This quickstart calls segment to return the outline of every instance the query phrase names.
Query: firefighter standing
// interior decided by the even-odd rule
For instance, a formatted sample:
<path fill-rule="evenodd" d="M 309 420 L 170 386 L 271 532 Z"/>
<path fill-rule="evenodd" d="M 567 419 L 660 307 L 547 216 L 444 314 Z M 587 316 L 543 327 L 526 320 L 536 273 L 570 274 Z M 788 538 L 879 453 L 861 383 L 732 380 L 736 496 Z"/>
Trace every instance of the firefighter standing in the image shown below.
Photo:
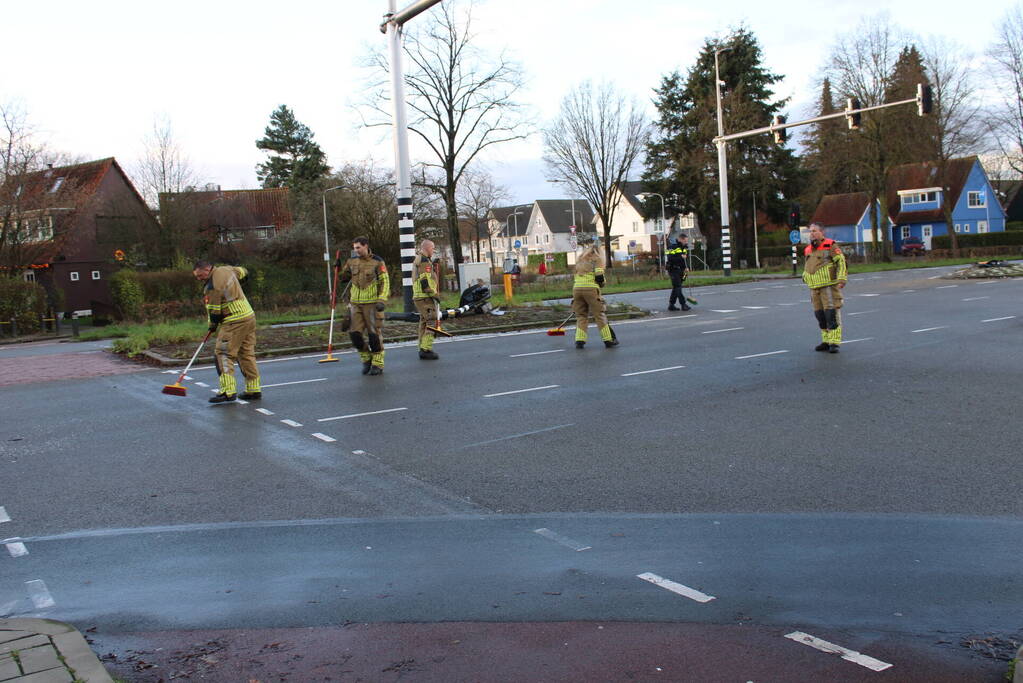
<path fill-rule="evenodd" d="M 222 403 L 236 400 L 236 380 L 234 374 L 234 364 L 238 364 L 245 379 L 245 391 L 240 395 L 243 400 L 261 400 L 260 378 L 255 358 L 256 325 L 254 311 L 247 300 L 239 282 L 247 274 L 245 268 L 230 266 L 212 266 L 208 261 L 199 261 L 194 266 L 193 275 L 204 284 L 204 300 L 208 316 L 210 332 L 216 331 L 215 352 L 215 363 L 219 378 L 219 392 L 208 401 L 212 403 Z"/>
<path fill-rule="evenodd" d="M 689 254 L 687 242 L 687 236 L 683 234 L 678 240 L 672 240 L 666 253 L 666 269 L 671 279 L 672 288 L 670 293 L 668 311 L 675 311 L 680 310 L 685 311 L 690 310 L 685 298 L 682 286 L 686 276 L 687 262 Z M 680 304 L 682 308 L 676 307 L 676 303 Z"/>
<path fill-rule="evenodd" d="M 841 340 L 841 327 L 840 312 L 843 302 L 842 290 L 847 282 L 847 267 L 845 258 L 839 246 L 834 240 L 824 237 L 823 230 L 819 224 L 813 223 L 810 227 L 810 243 L 804 250 L 805 259 L 803 281 L 809 286 L 814 313 L 820 327 L 822 342 L 815 347 L 816 351 L 838 353 Z"/>
<path fill-rule="evenodd" d="M 438 360 L 438 355 L 433 350 L 434 334 L 429 327 L 437 325 L 439 304 L 439 294 L 436 263 L 432 260 L 435 244 L 429 239 L 421 241 L 419 252 L 413 263 L 413 301 L 419 314 L 418 338 L 419 342 L 419 359 Z"/>
<path fill-rule="evenodd" d="M 349 334 L 354 348 L 358 350 L 362 363 L 362 374 L 382 375 L 384 364 L 384 353 L 382 337 L 383 315 L 389 293 L 389 280 L 386 266 L 381 257 L 372 254 L 367 237 L 358 237 L 353 240 L 353 248 L 356 255 L 341 264 L 339 258 L 340 280 L 344 283 L 350 282 L 349 307 L 351 322 Z"/>
<path fill-rule="evenodd" d="M 593 318 L 606 347 L 611 348 L 619 344 L 606 318 L 606 306 L 599 289 L 604 285 L 603 256 L 599 247 L 599 242 L 595 236 L 580 238 L 580 245 L 586 245 L 576 261 L 575 270 L 572 307 L 576 317 L 575 345 L 577 349 L 583 349 L 588 338 L 587 331 L 590 318 Z"/>

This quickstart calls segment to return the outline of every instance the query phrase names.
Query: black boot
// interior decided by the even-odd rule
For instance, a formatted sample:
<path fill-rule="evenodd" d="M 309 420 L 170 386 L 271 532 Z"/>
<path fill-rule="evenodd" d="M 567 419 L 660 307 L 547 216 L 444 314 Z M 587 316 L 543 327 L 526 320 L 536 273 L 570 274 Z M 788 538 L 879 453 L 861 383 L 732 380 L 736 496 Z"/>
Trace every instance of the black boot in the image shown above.
<path fill-rule="evenodd" d="M 691 307 L 689 305 L 685 304 L 683 304 L 681 308 L 682 311 L 687 311 L 691 310 Z"/>
<path fill-rule="evenodd" d="M 367 361 L 362 363 L 362 374 L 365 375 L 370 373 L 371 366 L 371 362 Z"/>
<path fill-rule="evenodd" d="M 419 349 L 419 359 L 435 360 L 440 357 L 432 350 Z"/>
<path fill-rule="evenodd" d="M 369 370 L 367 374 L 372 376 L 379 375 L 383 373 L 383 368 L 376 366 L 372 366 Z"/>
<path fill-rule="evenodd" d="M 616 346 L 619 345 L 619 341 L 617 339 L 614 339 L 610 340 L 604 341 L 604 344 L 606 348 L 611 348 Z"/>
<path fill-rule="evenodd" d="M 242 393 L 239 397 L 240 399 L 250 401 L 257 400 L 261 400 L 261 394 L 260 390 L 255 392 L 246 392 Z"/>
<path fill-rule="evenodd" d="M 575 343 L 575 348 L 578 349 L 583 349 L 585 345 L 585 341 L 578 341 L 578 339 Z"/>
<path fill-rule="evenodd" d="M 236 394 L 231 394 L 219 393 L 213 397 L 209 398 L 209 403 L 215 404 L 227 402 L 231 402 L 236 400 Z"/>
<path fill-rule="evenodd" d="M 838 344 L 831 344 L 829 350 L 830 353 L 835 354 L 840 352 L 840 349 Z"/>
<path fill-rule="evenodd" d="M 680 310 L 678 307 L 673 305 L 668 305 L 670 306 L 666 309 L 669 311 L 676 311 Z M 680 309 L 683 310 L 685 309 Z"/>
<path fill-rule="evenodd" d="M 826 342 L 822 342 L 822 343 L 817 345 L 813 350 L 820 352 L 826 352 L 830 350 L 830 344 Z"/>

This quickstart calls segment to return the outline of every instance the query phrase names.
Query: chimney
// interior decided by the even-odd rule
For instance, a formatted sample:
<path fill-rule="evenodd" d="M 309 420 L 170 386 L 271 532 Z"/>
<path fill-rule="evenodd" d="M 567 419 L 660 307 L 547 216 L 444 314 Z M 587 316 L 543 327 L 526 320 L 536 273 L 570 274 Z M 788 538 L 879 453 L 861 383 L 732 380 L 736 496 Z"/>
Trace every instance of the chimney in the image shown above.
<path fill-rule="evenodd" d="M 52 170 L 53 168 L 53 163 L 48 163 L 48 168 Z"/>

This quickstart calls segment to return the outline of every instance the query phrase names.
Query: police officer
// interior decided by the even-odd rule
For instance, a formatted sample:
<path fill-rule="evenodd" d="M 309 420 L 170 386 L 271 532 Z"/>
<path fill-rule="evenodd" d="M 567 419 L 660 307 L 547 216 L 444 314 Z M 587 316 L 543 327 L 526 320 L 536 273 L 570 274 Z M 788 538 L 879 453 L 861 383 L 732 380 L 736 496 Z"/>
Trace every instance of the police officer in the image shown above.
<path fill-rule="evenodd" d="M 843 302 L 842 290 L 847 282 L 847 267 L 845 258 L 838 244 L 833 240 L 824 236 L 822 227 L 814 222 L 810 227 L 810 243 L 804 250 L 805 259 L 803 281 L 809 286 L 814 313 L 820 327 L 822 342 L 815 347 L 816 351 L 838 353 L 841 340 L 841 327 L 840 312 Z"/>
<path fill-rule="evenodd" d="M 368 238 L 359 236 L 353 240 L 354 257 L 350 258 L 342 264 L 338 263 L 341 283 L 350 283 L 349 306 L 351 325 L 349 333 L 353 346 L 359 353 L 363 365 L 361 374 L 382 375 L 384 364 L 384 351 L 382 339 L 383 314 L 389 294 L 389 280 L 386 266 L 381 258 L 370 251 Z"/>
<path fill-rule="evenodd" d="M 672 286 L 667 311 L 686 311 L 690 310 L 685 298 L 682 286 L 686 273 L 689 255 L 687 241 L 687 236 L 683 234 L 678 240 L 673 240 L 669 242 L 666 254 L 666 269 L 671 279 Z M 676 307 L 676 303 L 680 304 L 682 308 Z"/>
<path fill-rule="evenodd" d="M 599 239 L 595 236 L 584 236 L 579 239 L 580 246 L 584 247 L 576 262 L 573 289 L 573 311 L 576 316 L 575 345 L 577 349 L 583 349 L 588 338 L 587 329 L 590 318 L 593 318 L 606 348 L 611 348 L 619 344 L 606 318 L 606 304 L 601 295 L 600 289 L 605 283 L 603 266 L 604 260 L 599 247 Z"/>
<path fill-rule="evenodd" d="M 239 283 L 247 274 L 245 268 L 232 266 L 214 266 L 206 261 L 198 261 L 193 268 L 193 276 L 204 284 L 204 302 L 207 310 L 210 332 L 216 331 L 214 358 L 219 378 L 219 393 L 208 400 L 211 404 L 236 401 L 236 380 L 234 374 L 234 364 L 238 364 L 246 381 L 245 390 L 241 395 L 242 400 L 261 400 L 260 377 L 255 359 L 256 325 L 254 312 Z"/>
<path fill-rule="evenodd" d="M 438 324 L 439 293 L 436 264 L 432 257 L 436 246 L 427 238 L 420 243 L 419 253 L 413 262 L 413 301 L 419 314 L 418 336 L 419 340 L 419 359 L 438 360 L 438 356 L 433 349 L 434 335 L 430 328 Z"/>

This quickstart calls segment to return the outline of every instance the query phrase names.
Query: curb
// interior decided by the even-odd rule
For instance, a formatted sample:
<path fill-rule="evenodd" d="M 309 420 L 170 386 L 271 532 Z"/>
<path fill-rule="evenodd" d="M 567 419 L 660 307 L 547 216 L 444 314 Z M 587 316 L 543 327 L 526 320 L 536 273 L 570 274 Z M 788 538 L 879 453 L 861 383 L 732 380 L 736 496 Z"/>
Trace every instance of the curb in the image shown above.
<path fill-rule="evenodd" d="M 478 334 L 539 328 L 557 324 L 556 320 L 484 327 L 461 331 L 452 331 L 454 336 L 466 336 Z M 266 358 L 314 352 L 325 352 L 323 345 L 312 346 L 292 347 L 280 349 L 269 349 L 256 352 L 256 358 Z M 162 366 L 183 366 L 187 363 L 187 359 L 170 358 L 150 349 L 145 349 L 140 354 Z M 617 320 L 647 317 L 650 313 L 646 311 L 635 311 L 623 313 L 615 313 L 607 315 L 608 320 Z M 385 337 L 384 344 L 411 341 L 417 339 L 417 335 L 398 335 L 393 337 Z M 211 356 L 201 356 L 196 359 L 196 363 L 212 363 L 215 357 Z M 349 343 L 335 344 L 335 350 L 352 348 Z"/>
<path fill-rule="evenodd" d="M 1014 673 L 1012 683 L 1023 683 L 1023 645 L 1018 650 L 1016 655 Z"/>
<path fill-rule="evenodd" d="M 0 675 L 11 673 L 16 675 L 10 680 L 14 683 L 20 680 L 52 680 L 42 678 L 46 674 L 57 675 L 62 672 L 83 683 L 113 683 L 113 680 L 79 631 L 69 624 L 52 620 L 32 618 L 0 619 Z M 58 665 L 49 667 L 42 660 L 47 660 Z M 14 651 L 19 653 L 18 661 L 11 655 Z M 33 658 L 25 657 L 29 652 L 34 652 Z M 27 664 L 32 670 L 23 670 Z"/>

